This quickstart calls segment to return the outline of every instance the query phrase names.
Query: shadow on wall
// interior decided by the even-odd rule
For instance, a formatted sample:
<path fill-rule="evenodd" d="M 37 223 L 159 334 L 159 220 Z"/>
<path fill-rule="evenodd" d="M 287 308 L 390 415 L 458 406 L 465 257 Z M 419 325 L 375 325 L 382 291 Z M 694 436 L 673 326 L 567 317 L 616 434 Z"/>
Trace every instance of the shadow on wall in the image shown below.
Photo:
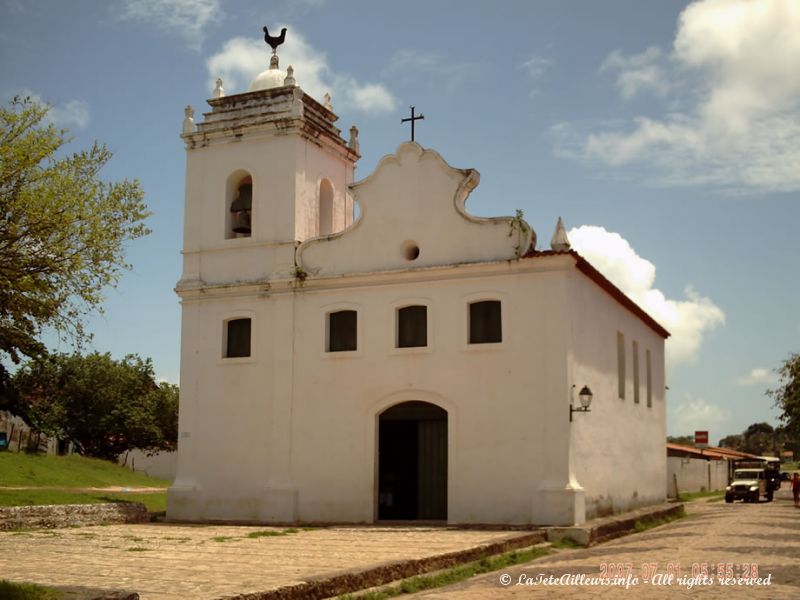
<path fill-rule="evenodd" d="M 586 518 L 589 519 L 613 515 L 615 512 L 612 498 L 603 496 L 602 495 L 594 498 L 587 499 L 586 504 Z"/>

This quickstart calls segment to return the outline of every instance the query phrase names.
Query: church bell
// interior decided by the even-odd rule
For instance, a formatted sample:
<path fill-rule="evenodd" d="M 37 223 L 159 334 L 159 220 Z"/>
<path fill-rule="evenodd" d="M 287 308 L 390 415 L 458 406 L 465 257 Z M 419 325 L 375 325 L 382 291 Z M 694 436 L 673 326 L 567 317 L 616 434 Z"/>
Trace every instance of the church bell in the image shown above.
<path fill-rule="evenodd" d="M 244 184 L 239 188 L 237 196 L 231 205 L 230 210 L 233 214 L 233 224 L 232 231 L 239 234 L 251 234 L 251 216 L 252 194 L 252 184 Z"/>

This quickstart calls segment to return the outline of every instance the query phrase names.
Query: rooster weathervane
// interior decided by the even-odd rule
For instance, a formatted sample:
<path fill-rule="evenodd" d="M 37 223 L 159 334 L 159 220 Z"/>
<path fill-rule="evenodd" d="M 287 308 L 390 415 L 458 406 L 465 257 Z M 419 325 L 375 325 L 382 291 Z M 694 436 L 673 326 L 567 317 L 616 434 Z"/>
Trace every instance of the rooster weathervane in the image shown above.
<path fill-rule="evenodd" d="M 283 27 L 279 36 L 270 36 L 268 29 L 265 25 L 263 29 L 265 35 L 264 37 L 265 41 L 272 49 L 273 55 L 276 55 L 278 46 L 284 43 L 287 30 L 287 28 Z"/>

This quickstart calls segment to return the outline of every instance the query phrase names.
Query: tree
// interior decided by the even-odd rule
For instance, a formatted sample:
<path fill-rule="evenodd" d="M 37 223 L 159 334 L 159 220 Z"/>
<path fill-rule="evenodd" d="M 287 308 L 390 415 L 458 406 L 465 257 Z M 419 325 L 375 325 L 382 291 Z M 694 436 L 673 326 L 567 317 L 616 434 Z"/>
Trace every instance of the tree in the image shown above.
<path fill-rule="evenodd" d="M 776 443 L 776 437 L 774 428 L 766 422 L 751 424 L 742 434 L 742 443 L 740 447 L 741 451 L 753 454 L 760 455 L 777 452 Z"/>
<path fill-rule="evenodd" d="M 740 434 L 733 434 L 725 437 L 720 440 L 718 446 L 735 450 L 741 450 L 743 442 L 743 436 Z"/>
<path fill-rule="evenodd" d="M 685 435 L 683 436 L 667 436 L 667 442 L 672 443 L 689 446 L 694 446 L 694 435 Z"/>
<path fill-rule="evenodd" d="M 67 130 L 59 130 L 45 120 L 49 107 L 27 99 L 14 98 L 7 107 L 0 107 L 0 407 L 13 393 L 7 388 L 9 373 L 4 361 L 19 363 L 22 357 L 37 357 L 45 350 L 38 337 L 44 327 L 52 328 L 61 335 L 81 339 L 84 335 L 82 320 L 90 311 L 101 309 L 102 291 L 106 286 L 116 284 L 126 266 L 123 254 L 125 242 L 149 233 L 143 222 L 148 214 L 138 182 L 125 180 L 117 183 L 102 182 L 98 174 L 112 155 L 105 147 L 95 142 L 90 149 L 71 154 L 59 154 L 67 140 Z"/>
<path fill-rule="evenodd" d="M 111 460 L 130 449 L 137 448 L 150 452 L 175 449 L 177 441 L 178 386 L 156 382 L 152 362 L 131 354 L 118 362 L 108 354 L 95 353 L 84 356 L 77 354 L 54 354 L 29 361 L 14 374 L 13 383 L 19 398 L 17 408 L 20 415 L 36 429 L 59 439 L 73 442 L 81 454 Z"/>
<path fill-rule="evenodd" d="M 786 445 L 793 449 L 800 446 L 800 354 L 795 353 L 789 356 L 777 370 L 780 387 L 766 392 L 775 402 L 775 406 L 782 411 L 780 418 L 783 423 L 782 430 L 786 437 Z"/>

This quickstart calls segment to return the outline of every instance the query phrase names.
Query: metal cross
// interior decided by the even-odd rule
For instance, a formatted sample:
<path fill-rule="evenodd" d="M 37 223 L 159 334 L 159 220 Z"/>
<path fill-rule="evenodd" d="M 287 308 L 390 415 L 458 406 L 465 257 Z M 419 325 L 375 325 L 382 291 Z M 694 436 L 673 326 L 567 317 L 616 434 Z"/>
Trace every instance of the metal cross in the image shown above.
<path fill-rule="evenodd" d="M 411 141 L 415 141 L 415 120 L 423 120 L 425 117 L 421 114 L 415 117 L 415 107 L 411 106 L 411 118 L 405 118 L 401 119 L 401 123 L 411 121 Z"/>

